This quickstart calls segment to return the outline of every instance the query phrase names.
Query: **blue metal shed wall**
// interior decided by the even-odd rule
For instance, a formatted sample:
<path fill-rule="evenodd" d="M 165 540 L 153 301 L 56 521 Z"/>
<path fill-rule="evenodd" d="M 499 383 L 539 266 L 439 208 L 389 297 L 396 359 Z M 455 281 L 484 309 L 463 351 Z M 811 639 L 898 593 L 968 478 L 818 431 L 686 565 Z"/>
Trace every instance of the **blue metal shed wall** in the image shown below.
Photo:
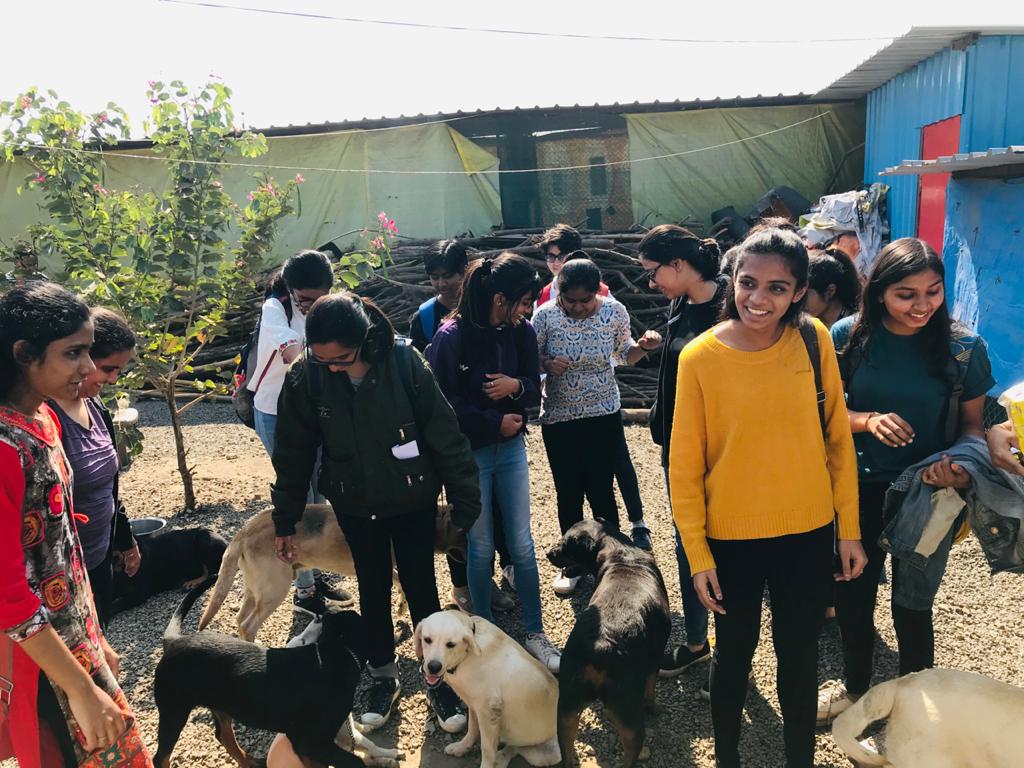
<path fill-rule="evenodd" d="M 947 49 L 918 64 L 912 69 L 892 79 L 868 95 L 865 164 L 865 182 L 870 183 L 881 180 L 891 186 L 887 201 L 892 237 L 913 236 L 916 232 L 916 219 L 918 184 L 915 176 L 878 177 L 878 172 L 905 160 L 919 158 L 922 126 L 960 114 L 963 110 L 967 52 Z"/>
<path fill-rule="evenodd" d="M 1024 96 L 1024 36 L 984 36 L 967 50 L 967 71 L 963 117 L 961 127 L 960 152 L 983 151 L 993 147 L 1003 147 L 1015 144 L 1024 144 L 1024 108 L 1016 100 Z"/>
<path fill-rule="evenodd" d="M 951 180 L 948 188 L 943 253 L 946 270 L 947 299 L 954 317 L 981 334 L 987 343 L 997 386 L 992 392 L 1001 391 L 1011 384 L 1024 379 L 1024 178 L 1007 181 L 981 179 Z"/>

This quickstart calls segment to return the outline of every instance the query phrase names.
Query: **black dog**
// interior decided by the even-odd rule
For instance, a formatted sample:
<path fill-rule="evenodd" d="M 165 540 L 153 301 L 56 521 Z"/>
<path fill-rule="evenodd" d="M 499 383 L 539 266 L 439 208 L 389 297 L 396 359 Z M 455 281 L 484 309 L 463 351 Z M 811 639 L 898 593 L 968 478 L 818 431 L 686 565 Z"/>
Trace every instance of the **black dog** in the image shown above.
<path fill-rule="evenodd" d="M 123 560 L 115 554 L 111 616 L 142 604 L 152 596 L 163 591 L 182 588 L 191 589 L 218 573 L 223 555 L 228 545 L 224 538 L 206 529 L 193 528 L 169 531 L 138 539 L 141 558 L 139 570 L 131 577 L 124 573 Z"/>
<path fill-rule="evenodd" d="M 194 707 L 208 707 L 214 716 L 217 738 L 242 768 L 249 768 L 256 765 L 236 741 L 232 723 L 235 719 L 251 727 L 287 734 L 294 750 L 306 765 L 364 768 L 362 760 L 335 744 L 336 736 L 348 718 L 366 657 L 364 643 L 365 631 L 360 615 L 351 611 L 325 614 L 322 634 L 317 644 L 294 648 L 268 649 L 240 639 L 206 630 L 185 636 L 181 634 L 182 619 L 201 594 L 214 582 L 212 578 L 188 593 L 172 616 L 163 637 L 164 653 L 155 671 L 154 696 L 159 712 L 158 747 L 155 758 L 156 768 L 168 768 L 173 749 Z"/>
<path fill-rule="evenodd" d="M 646 711 L 656 712 L 655 685 L 659 665 L 671 628 L 668 600 L 663 579 L 651 554 L 633 545 L 624 535 L 607 527 L 602 520 L 585 520 L 573 525 L 547 556 L 551 563 L 560 568 L 575 567 L 596 576 L 596 587 L 587 608 L 579 615 L 563 650 L 559 676 L 558 739 L 565 764 L 573 763 L 580 713 L 587 704 L 597 698 L 604 702 L 622 741 L 624 768 L 632 768 L 640 754 L 644 743 Z"/>

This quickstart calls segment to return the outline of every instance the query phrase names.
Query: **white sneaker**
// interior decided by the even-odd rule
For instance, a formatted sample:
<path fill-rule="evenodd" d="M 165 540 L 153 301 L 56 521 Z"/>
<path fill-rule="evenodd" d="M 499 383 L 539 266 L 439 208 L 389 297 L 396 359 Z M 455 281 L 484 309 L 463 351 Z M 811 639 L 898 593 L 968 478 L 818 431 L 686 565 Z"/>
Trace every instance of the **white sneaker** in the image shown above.
<path fill-rule="evenodd" d="M 849 695 L 844 684 L 839 681 L 831 680 L 826 682 L 819 688 L 817 708 L 817 716 L 816 723 L 818 727 L 829 725 L 844 711 L 850 707 L 857 700 Z"/>
<path fill-rule="evenodd" d="M 512 591 L 515 591 L 516 587 L 515 586 L 514 569 L 512 565 L 508 565 L 502 568 L 502 573 L 506 582 Z"/>
<path fill-rule="evenodd" d="M 552 582 L 552 586 L 553 590 L 557 595 L 564 596 L 570 595 L 574 593 L 582 576 L 567 576 L 563 568 Z"/>
<path fill-rule="evenodd" d="M 526 650 L 548 668 L 548 670 L 557 675 L 560 667 L 561 652 L 556 649 L 544 633 L 531 633 L 526 636 L 525 646 Z"/>

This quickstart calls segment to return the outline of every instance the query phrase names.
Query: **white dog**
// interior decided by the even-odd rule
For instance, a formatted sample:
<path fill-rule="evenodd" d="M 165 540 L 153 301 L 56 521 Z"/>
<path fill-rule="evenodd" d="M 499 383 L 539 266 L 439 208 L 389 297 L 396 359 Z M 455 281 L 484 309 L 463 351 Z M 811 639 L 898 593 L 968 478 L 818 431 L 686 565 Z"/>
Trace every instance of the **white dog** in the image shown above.
<path fill-rule="evenodd" d="M 832 730 L 836 743 L 858 766 L 888 766 L 892 768 L 1015 768 L 1024 764 L 1024 740 L 1021 736 L 1024 720 L 1024 689 L 973 673 L 943 669 L 930 669 L 875 686 L 834 721 Z M 870 751 L 856 740 L 870 723 L 888 718 L 884 739 L 884 754 Z"/>
<path fill-rule="evenodd" d="M 481 744 L 481 768 L 505 768 L 517 753 L 534 766 L 556 765 L 561 758 L 557 737 L 556 711 L 558 696 L 557 682 L 551 673 L 515 641 L 490 622 L 453 610 L 436 612 L 420 622 L 414 634 L 416 652 L 428 685 L 446 682 L 469 708 L 466 737 L 445 747 L 446 754 L 458 757 L 465 755 L 479 737 Z"/>

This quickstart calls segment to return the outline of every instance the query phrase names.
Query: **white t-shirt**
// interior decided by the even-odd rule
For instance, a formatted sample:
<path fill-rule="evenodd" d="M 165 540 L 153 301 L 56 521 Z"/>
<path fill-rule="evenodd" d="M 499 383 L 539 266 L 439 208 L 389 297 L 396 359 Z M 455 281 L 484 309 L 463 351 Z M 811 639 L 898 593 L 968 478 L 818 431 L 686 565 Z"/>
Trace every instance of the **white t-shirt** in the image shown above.
<path fill-rule="evenodd" d="M 256 369 L 250 373 L 247 388 L 254 392 L 254 407 L 260 412 L 276 416 L 278 399 L 288 366 L 283 360 L 281 352 L 291 346 L 305 344 L 305 315 L 293 309 L 290 323 L 283 305 L 277 298 L 268 298 L 262 306 L 258 344 Z M 260 381 L 260 377 L 273 354 L 273 359 Z"/>

